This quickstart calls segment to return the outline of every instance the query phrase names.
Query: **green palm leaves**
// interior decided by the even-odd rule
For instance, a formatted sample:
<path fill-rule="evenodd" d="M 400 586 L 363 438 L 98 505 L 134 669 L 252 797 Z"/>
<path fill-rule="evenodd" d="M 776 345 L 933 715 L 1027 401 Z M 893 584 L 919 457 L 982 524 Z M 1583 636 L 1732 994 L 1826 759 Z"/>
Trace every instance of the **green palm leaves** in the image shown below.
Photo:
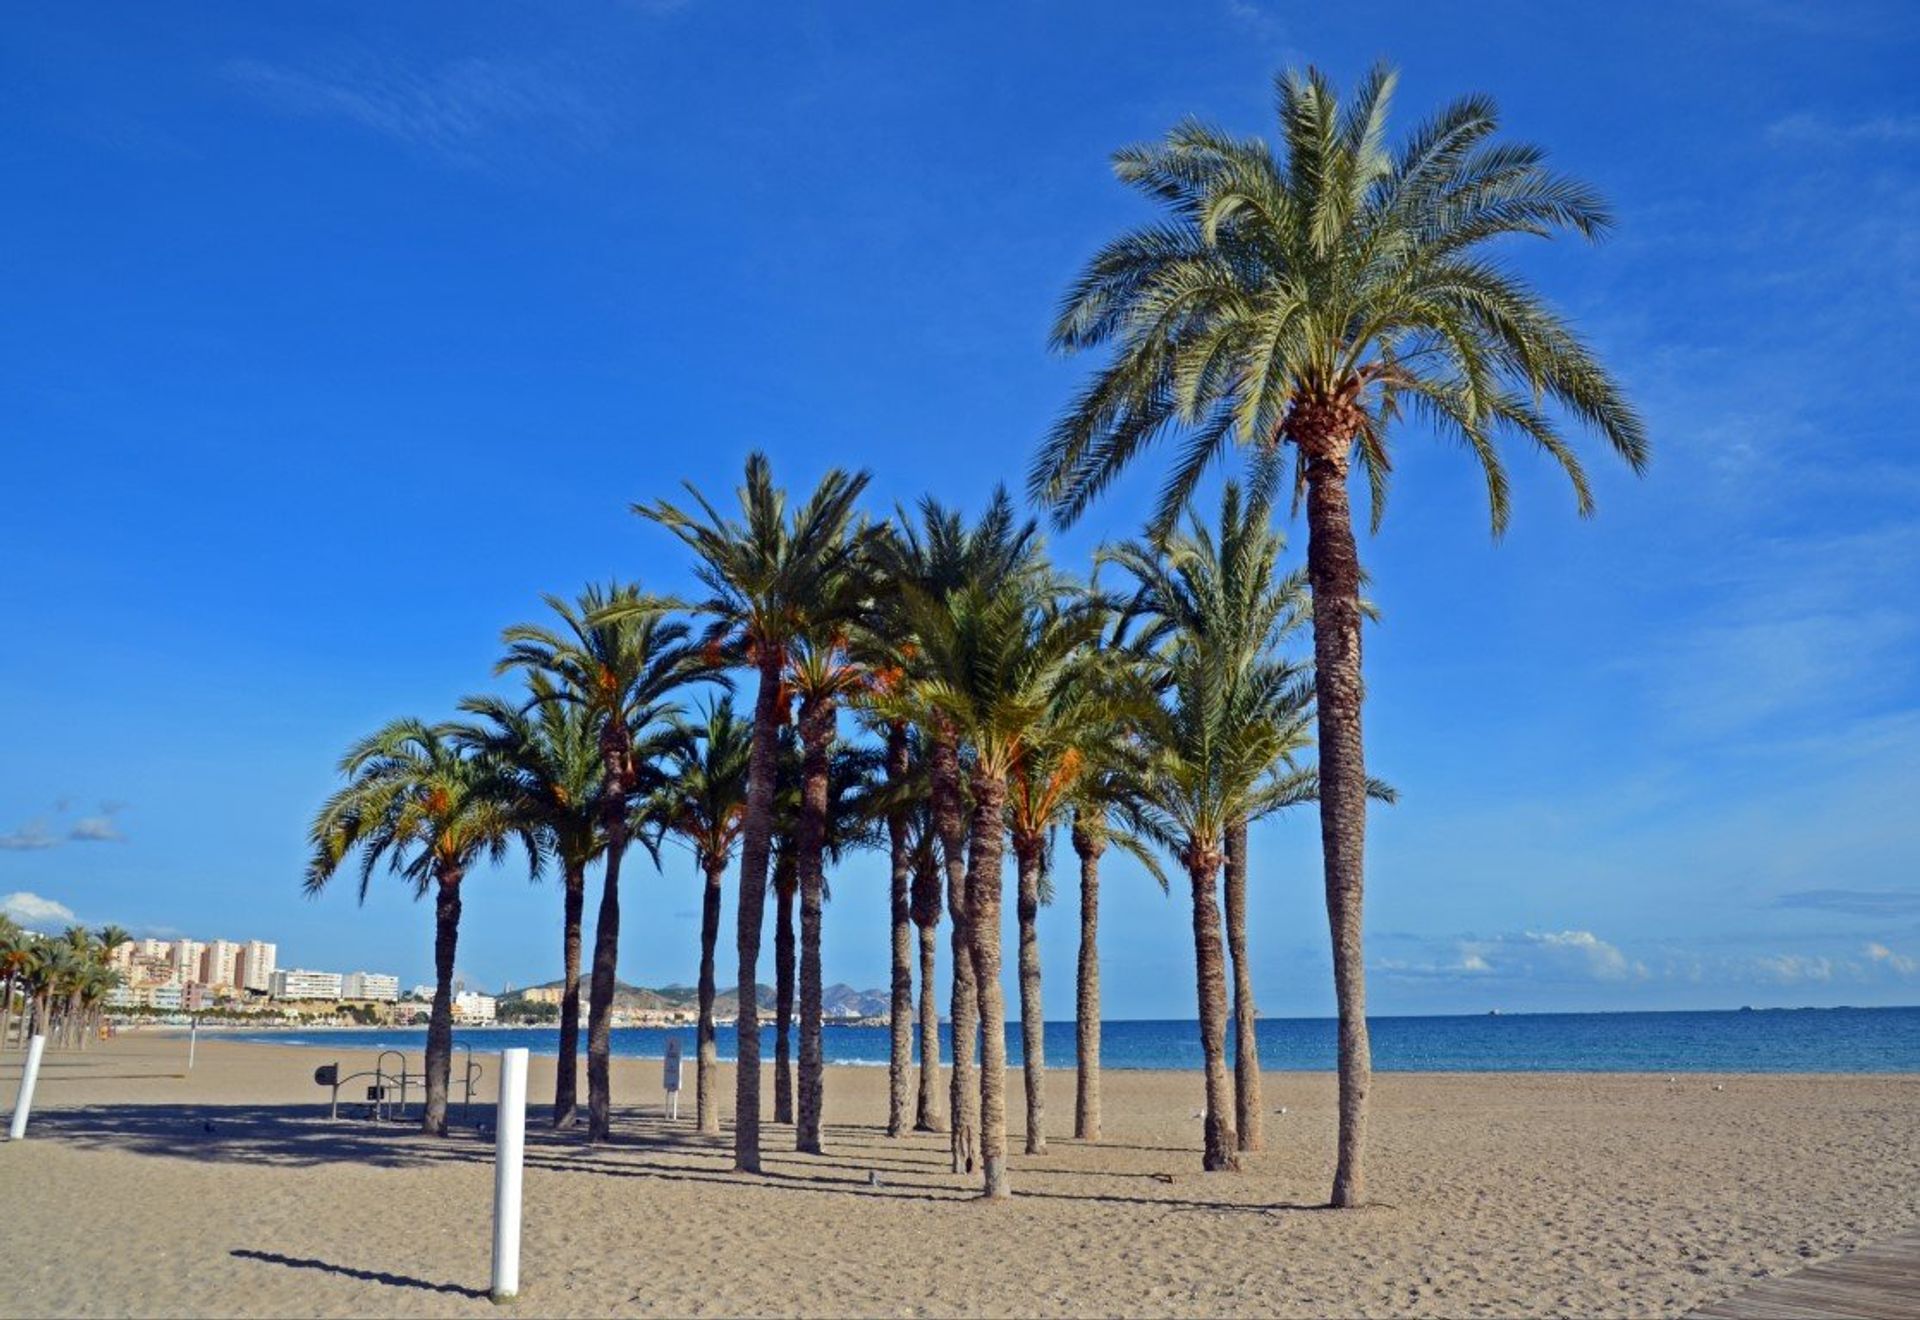
<path fill-rule="evenodd" d="M 516 784 L 488 759 L 472 755 L 461 745 L 459 726 L 400 718 L 359 742 L 342 758 L 338 769 L 350 781 L 325 802 L 308 830 L 311 850 L 304 886 L 309 895 L 322 891 L 351 854 L 360 855 L 359 890 L 362 901 L 382 862 L 423 896 L 435 880 L 463 872 L 477 862 L 502 862 L 515 838 L 523 843 L 531 865 L 536 867 L 544 851 Z"/>
<path fill-rule="evenodd" d="M 1465 444 L 1483 467 L 1495 531 L 1508 521 L 1508 481 L 1498 441 L 1512 437 L 1540 448 L 1567 471 L 1583 513 L 1593 503 L 1585 475 L 1548 405 L 1599 434 L 1638 471 L 1649 456 L 1644 426 L 1618 387 L 1570 325 L 1486 249 L 1503 236 L 1603 235 L 1611 219 L 1590 187 L 1546 168 L 1540 148 L 1497 140 L 1498 112 L 1486 97 L 1463 98 L 1415 130 L 1395 152 L 1385 146 L 1394 72 L 1377 67 L 1344 104 L 1321 73 L 1286 73 L 1275 86 L 1280 151 L 1189 119 L 1158 142 L 1116 152 L 1115 175 L 1162 206 L 1166 219 L 1117 238 L 1095 256 L 1064 298 L 1051 338 L 1065 352 L 1107 345 L 1114 353 L 1047 437 L 1030 470 L 1031 489 L 1064 522 L 1077 518 L 1126 466 L 1164 437 L 1179 434 L 1178 451 L 1163 483 L 1154 534 L 1170 530 L 1207 468 L 1235 444 L 1253 447 L 1253 488 L 1263 498 L 1284 476 L 1277 450 L 1293 440 L 1302 463 L 1318 452 L 1344 469 L 1351 444 L 1370 479 L 1376 521 L 1385 508 L 1392 424 L 1408 413 Z"/>

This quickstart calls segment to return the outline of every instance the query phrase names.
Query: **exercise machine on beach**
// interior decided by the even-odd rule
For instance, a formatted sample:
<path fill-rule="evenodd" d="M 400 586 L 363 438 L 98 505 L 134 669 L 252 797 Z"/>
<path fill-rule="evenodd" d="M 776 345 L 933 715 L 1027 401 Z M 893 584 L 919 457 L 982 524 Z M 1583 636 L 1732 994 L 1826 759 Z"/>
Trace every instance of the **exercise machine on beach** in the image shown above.
<path fill-rule="evenodd" d="M 361 1079 L 372 1079 L 366 1086 L 367 1119 L 379 1122 L 405 1120 L 409 1089 L 418 1089 L 424 1103 L 426 1080 L 425 1070 L 410 1071 L 405 1054 L 400 1050 L 389 1049 L 379 1052 L 373 1069 L 341 1074 L 339 1062 L 323 1065 L 314 1071 L 314 1083 L 330 1089 L 330 1119 L 338 1119 L 341 1089 Z M 464 1066 L 454 1071 L 449 1079 L 450 1088 L 461 1087 L 460 1122 L 467 1121 L 476 1084 L 482 1074 L 482 1066 L 472 1058 L 472 1046 L 463 1042 L 455 1045 L 456 1050 L 465 1052 Z"/>

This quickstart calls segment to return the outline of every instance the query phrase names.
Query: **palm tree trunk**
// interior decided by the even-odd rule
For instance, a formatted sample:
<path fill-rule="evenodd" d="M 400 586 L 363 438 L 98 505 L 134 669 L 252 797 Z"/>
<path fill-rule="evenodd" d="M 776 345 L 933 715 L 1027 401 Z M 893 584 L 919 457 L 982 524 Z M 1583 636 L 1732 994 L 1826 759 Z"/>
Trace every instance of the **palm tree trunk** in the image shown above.
<path fill-rule="evenodd" d="M 461 871 L 446 870 L 437 877 L 435 940 L 436 987 L 430 1013 L 425 1055 L 426 1098 L 422 1122 L 422 1133 L 433 1136 L 446 1136 L 452 1044 L 452 997 L 457 938 L 462 906 L 460 890 Z"/>
<path fill-rule="evenodd" d="M 718 1101 L 715 1085 L 717 1050 L 713 1008 L 716 995 L 716 949 L 722 901 L 722 880 L 725 863 L 724 857 L 705 859 L 698 993 L 696 1088 L 697 1129 L 701 1134 L 716 1135 L 720 1132 Z"/>
<path fill-rule="evenodd" d="M 0 1051 L 4 1051 L 7 1045 L 7 1038 L 12 1026 L 13 1010 L 12 1005 L 15 979 L 13 973 L 9 972 L 0 986 L 0 1023 Z"/>
<path fill-rule="evenodd" d="M 816 697 L 802 704 L 800 730 L 803 751 L 800 811 L 796 831 L 800 896 L 800 1024 L 796 1150 L 806 1153 L 823 1153 L 822 1125 L 824 1097 L 822 926 L 824 895 L 824 851 L 826 838 L 829 786 L 829 749 L 835 731 L 836 705 L 830 697 Z"/>
<path fill-rule="evenodd" d="M 984 1198 L 1001 1199 L 1011 1194 L 1006 1165 L 1006 1044 L 1004 996 L 1001 981 L 1002 865 L 1006 784 L 1000 777 L 976 768 L 972 779 L 974 806 L 969 856 L 968 901 L 972 957 L 981 1033 L 980 1084 L 980 1144 Z"/>
<path fill-rule="evenodd" d="M 618 886 L 626 839 L 624 810 L 617 820 L 610 811 L 606 819 L 607 847 L 603 870 L 603 890 L 597 916 L 589 992 L 588 1061 L 587 1065 L 589 1097 L 588 1142 L 606 1142 L 611 1136 L 610 1049 L 611 1014 L 616 980 L 620 912 Z"/>
<path fill-rule="evenodd" d="M 1330 1204 L 1336 1207 L 1360 1206 L 1365 1200 L 1364 1150 L 1371 1063 L 1366 1017 L 1363 937 L 1364 849 L 1367 801 L 1361 719 L 1363 695 L 1361 642 L 1360 577 L 1347 484 L 1350 433 L 1302 425 L 1297 435 L 1307 459 L 1308 570 L 1312 589 L 1319 766 L 1319 800 L 1326 904 L 1328 911 L 1338 1015 L 1338 1155 Z"/>
<path fill-rule="evenodd" d="M 967 867 L 968 835 L 961 792 L 957 736 L 948 728 L 936 729 L 930 750 L 929 770 L 936 827 L 941 839 L 951 923 L 952 987 L 949 1017 L 951 1034 L 950 1121 L 951 1170 L 956 1174 L 973 1173 L 978 1159 L 979 1100 L 974 1063 L 978 1018 L 978 998 L 973 961 Z"/>
<path fill-rule="evenodd" d="M 563 920 L 563 994 L 560 1009 L 553 1126 L 558 1128 L 572 1127 L 577 1121 L 580 982 L 580 969 L 585 877 L 585 862 L 569 862 L 564 879 Z"/>
<path fill-rule="evenodd" d="M 795 888 L 776 881 L 777 912 L 775 929 L 776 999 L 774 1085 L 774 1122 L 788 1124 L 794 1122 L 793 1079 L 791 1057 L 792 1020 L 795 995 L 796 963 L 794 912 Z"/>
<path fill-rule="evenodd" d="M 738 976 L 736 1034 L 735 1170 L 756 1173 L 761 1169 L 760 1130 L 761 1081 L 757 975 L 769 864 L 779 724 L 784 722 L 780 698 L 783 651 L 764 646 L 758 659 L 759 673 L 750 751 L 747 804 L 743 823 L 737 921 Z"/>
<path fill-rule="evenodd" d="M 910 1080 L 914 1008 L 912 976 L 913 938 L 911 894 L 912 867 L 906 802 L 896 802 L 889 812 L 887 822 L 891 871 L 891 979 L 888 1136 L 898 1138 L 908 1131 L 911 1096 Z M 887 770 L 889 786 L 898 794 L 911 769 L 906 723 L 897 720 L 888 725 Z"/>
<path fill-rule="evenodd" d="M 1206 1112 L 1204 1126 L 1203 1168 L 1209 1171 L 1237 1171 L 1238 1165 L 1232 1119 L 1234 1102 L 1225 1061 L 1227 1003 L 1224 948 L 1222 944 L 1220 915 L 1214 889 L 1219 857 L 1189 843 L 1187 862 L 1192 888 L 1198 1006 L 1205 1067 Z"/>
<path fill-rule="evenodd" d="M 1227 939 L 1233 974 L 1233 1016 L 1235 1031 L 1235 1066 L 1236 1126 L 1238 1149 L 1246 1153 L 1263 1150 L 1263 1097 L 1256 1033 L 1257 1019 L 1247 947 L 1246 914 L 1246 885 L 1248 861 L 1248 824 L 1243 818 L 1228 825 L 1225 838 L 1224 891 Z"/>
<path fill-rule="evenodd" d="M 1016 839 L 1017 883 L 1018 955 L 1022 1024 L 1023 1066 L 1026 1101 L 1026 1154 L 1045 1155 L 1044 1091 L 1045 1085 L 1044 1023 L 1039 949 L 1037 935 L 1043 839 Z"/>
<path fill-rule="evenodd" d="M 938 1132 L 945 1130 L 939 1103 L 940 1051 L 937 1002 L 935 998 L 937 944 L 937 931 L 934 925 L 918 926 L 920 965 L 919 1030 L 920 1052 L 918 1093 L 914 1126 L 915 1131 Z"/>
<path fill-rule="evenodd" d="M 1098 950 L 1099 864 L 1106 843 L 1095 831 L 1083 828 L 1077 816 L 1072 838 L 1080 864 L 1080 928 L 1076 1012 L 1076 1058 L 1077 1062 L 1075 1136 L 1082 1141 L 1098 1141 L 1101 1136 L 1100 1052 L 1101 1048 L 1100 978 Z"/>

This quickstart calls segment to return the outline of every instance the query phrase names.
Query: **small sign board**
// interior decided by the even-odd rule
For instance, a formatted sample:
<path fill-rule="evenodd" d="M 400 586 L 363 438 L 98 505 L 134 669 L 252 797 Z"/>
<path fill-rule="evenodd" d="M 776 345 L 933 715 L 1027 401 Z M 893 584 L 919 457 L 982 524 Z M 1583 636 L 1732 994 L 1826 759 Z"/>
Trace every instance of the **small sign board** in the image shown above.
<path fill-rule="evenodd" d="M 681 1090 L 681 1076 L 682 1068 L 681 1049 L 678 1040 L 670 1038 L 666 1043 L 663 1067 L 663 1089 L 670 1093 Z"/>

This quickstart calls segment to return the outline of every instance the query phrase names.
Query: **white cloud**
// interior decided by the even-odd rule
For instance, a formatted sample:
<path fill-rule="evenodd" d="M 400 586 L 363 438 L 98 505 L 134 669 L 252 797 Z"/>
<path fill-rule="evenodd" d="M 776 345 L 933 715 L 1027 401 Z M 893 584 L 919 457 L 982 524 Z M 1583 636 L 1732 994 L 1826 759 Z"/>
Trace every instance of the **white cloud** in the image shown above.
<path fill-rule="evenodd" d="M 0 897 L 0 912 L 24 927 L 42 931 L 75 923 L 74 912 L 59 902 L 25 891 L 19 891 Z"/>
<path fill-rule="evenodd" d="M 1452 941 L 1449 953 L 1427 961 L 1384 959 L 1375 964 L 1386 975 L 1420 979 L 1504 979 L 1561 982 L 1572 981 L 1622 981 L 1646 979 L 1649 969 L 1588 930 L 1509 933 L 1491 937 L 1464 937 Z"/>
<path fill-rule="evenodd" d="M 1910 976 L 1920 973 L 1920 959 L 1899 954 L 1879 942 L 1869 942 L 1862 952 L 1872 963 L 1883 964 L 1900 976 Z"/>

